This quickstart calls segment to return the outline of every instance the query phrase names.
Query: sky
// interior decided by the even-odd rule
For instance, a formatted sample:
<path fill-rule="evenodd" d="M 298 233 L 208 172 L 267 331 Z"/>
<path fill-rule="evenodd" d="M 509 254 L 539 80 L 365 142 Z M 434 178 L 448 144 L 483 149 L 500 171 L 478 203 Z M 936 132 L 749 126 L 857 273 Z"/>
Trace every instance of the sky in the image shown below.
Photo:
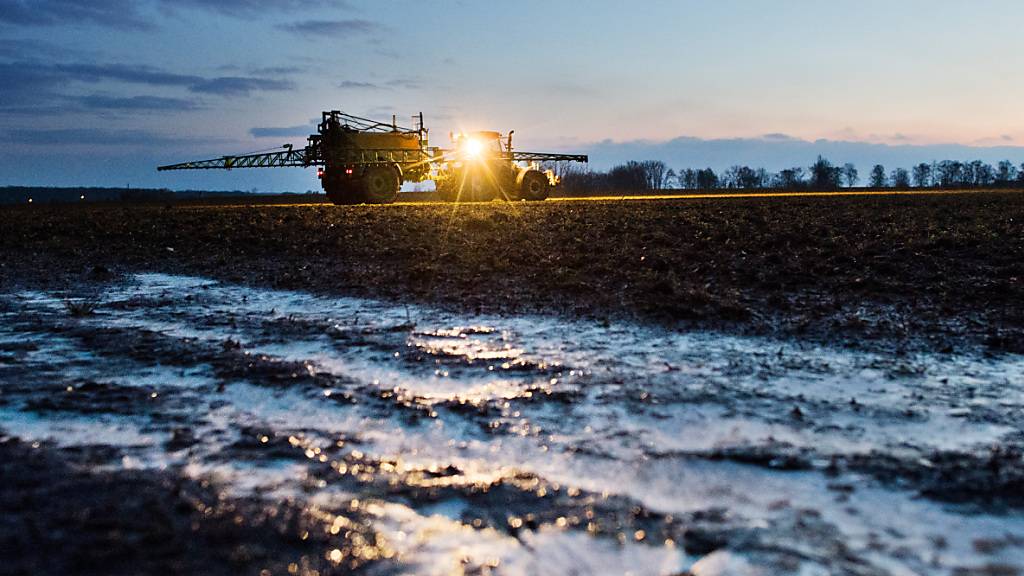
<path fill-rule="evenodd" d="M 322 109 L 411 123 L 410 116 L 423 111 L 434 145 L 446 145 L 449 130 L 514 129 L 521 150 L 590 153 L 595 170 L 629 159 L 661 159 L 674 168 L 747 164 L 773 169 L 810 164 L 819 152 L 839 163 L 906 165 L 943 158 L 1024 161 L 1024 74 L 1020 73 L 1024 52 L 1024 4 L 1018 0 L 611 0 L 519 0 L 512 2 L 457 0 L 0 0 L 0 185 L 76 185 L 300 191 L 319 187 L 312 169 L 216 172 L 155 172 L 156 165 L 304 144 Z"/>

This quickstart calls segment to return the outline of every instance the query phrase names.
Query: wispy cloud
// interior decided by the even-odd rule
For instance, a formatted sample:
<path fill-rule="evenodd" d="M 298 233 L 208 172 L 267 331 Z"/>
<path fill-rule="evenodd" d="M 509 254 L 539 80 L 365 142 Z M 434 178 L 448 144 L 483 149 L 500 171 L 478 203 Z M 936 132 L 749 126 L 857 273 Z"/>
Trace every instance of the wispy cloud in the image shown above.
<path fill-rule="evenodd" d="M 87 109 L 113 108 L 128 109 L 133 106 L 137 109 L 160 110 L 190 110 L 196 107 L 186 100 L 169 96 L 124 96 L 115 98 L 103 96 L 85 97 L 75 93 L 73 84 L 130 84 L 160 88 L 179 88 L 197 94 L 231 97 L 245 97 L 257 92 L 291 90 L 296 86 L 291 80 L 253 76 L 222 76 L 208 77 L 178 73 L 147 66 L 134 66 L 118 64 L 60 64 L 44 65 L 33 62 L 16 62 L 0 63 L 0 83 L 6 88 L 0 91 L 0 109 L 9 111 L 15 108 L 21 109 L 51 105 L 59 101 L 77 102 Z"/>
<path fill-rule="evenodd" d="M 14 129 L 5 131 L 4 138 L 10 142 L 26 145 L 80 145 L 99 146 L 170 145 L 195 142 L 198 140 L 169 136 L 146 130 L 112 130 L 97 128 L 69 128 L 63 129 L 40 130 L 36 129 Z"/>
<path fill-rule="evenodd" d="M 132 83 L 159 86 L 192 86 L 207 80 L 200 76 L 174 73 L 148 66 L 137 66 L 114 64 L 59 64 L 48 67 L 38 68 L 45 73 L 50 73 L 61 77 L 61 81 L 72 81 L 97 82 L 107 80 L 114 80 Z"/>
<path fill-rule="evenodd" d="M 350 4 L 344 0 L 276 0 L 270 3 L 263 0 L 154 0 L 148 3 L 135 0 L 3 0 L 0 4 L 0 26 L 35 27 L 77 26 L 87 25 L 126 30 L 151 30 L 157 27 L 155 23 L 158 12 L 147 10 L 147 6 L 153 6 L 167 13 L 186 9 L 210 11 L 222 16 L 230 16 L 247 19 L 253 19 L 269 11 L 284 13 L 315 9 L 351 9 Z"/>
<path fill-rule="evenodd" d="M 308 125 L 298 125 L 287 127 L 255 127 L 250 130 L 250 134 L 256 138 L 271 138 L 306 137 L 314 130 L 312 126 Z"/>
<path fill-rule="evenodd" d="M 989 137 L 977 139 L 973 143 L 980 146 L 1002 146 L 1013 145 L 1015 138 L 1009 134 L 1003 134 L 996 137 Z"/>
<path fill-rule="evenodd" d="M 214 11 L 222 14 L 243 17 L 248 17 L 271 10 L 282 12 L 329 8 L 339 9 L 352 7 L 346 0 L 277 0 L 270 2 L 263 0 L 162 0 L 165 4 L 176 7 L 188 7 Z"/>
<path fill-rule="evenodd" d="M 339 20 L 308 20 L 277 25 L 277 28 L 294 34 L 305 36 L 319 36 L 340 37 L 372 34 L 383 31 L 383 26 L 375 22 L 362 19 L 341 19 Z"/>
<path fill-rule="evenodd" d="M 4 0 L 0 15 L 0 24 L 21 27 L 77 26 L 85 24 L 122 29 L 147 30 L 154 28 L 153 24 L 147 21 L 139 9 L 141 3 L 131 0 Z"/>
<path fill-rule="evenodd" d="M 0 38 L 0 58 L 18 60 L 33 59 L 53 59 L 71 56 L 76 54 L 75 50 L 46 42 L 24 38 L 12 39 Z M 79 55 L 82 51 L 77 51 Z"/>
<path fill-rule="evenodd" d="M 97 95 L 78 97 L 77 102 L 87 109 L 115 111 L 190 111 L 200 108 L 195 102 L 186 99 L 150 96 L 116 97 Z"/>
<path fill-rule="evenodd" d="M 249 96 L 252 92 L 263 91 L 285 91 L 294 89 L 295 84 L 288 80 L 247 77 L 219 77 L 200 81 L 189 86 L 189 90 L 196 93 L 214 94 L 224 96 Z"/>
<path fill-rule="evenodd" d="M 386 82 L 386 86 L 390 88 L 411 90 L 422 88 L 422 83 L 420 80 L 412 78 L 398 78 Z"/>
<path fill-rule="evenodd" d="M 346 89 L 365 90 L 378 90 L 383 89 L 383 86 L 374 83 L 358 81 L 344 80 L 337 84 L 338 88 Z"/>
<path fill-rule="evenodd" d="M 380 83 L 362 81 L 346 80 L 339 82 L 336 86 L 341 89 L 362 90 L 390 90 L 397 89 L 410 90 L 419 89 L 422 85 L 420 80 L 412 78 L 401 78 L 394 79 Z"/>

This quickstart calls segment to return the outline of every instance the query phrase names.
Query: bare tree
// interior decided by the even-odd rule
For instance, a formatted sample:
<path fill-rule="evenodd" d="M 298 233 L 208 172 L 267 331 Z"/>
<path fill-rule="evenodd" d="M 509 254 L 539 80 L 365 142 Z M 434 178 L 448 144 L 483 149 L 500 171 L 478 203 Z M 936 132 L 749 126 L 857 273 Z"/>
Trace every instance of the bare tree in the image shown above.
<path fill-rule="evenodd" d="M 607 174 L 608 181 L 612 189 L 622 191 L 631 191 L 646 190 L 650 189 L 651 181 L 649 174 L 643 163 L 635 161 L 629 161 L 627 163 L 613 167 Z"/>
<path fill-rule="evenodd" d="M 930 164 L 926 163 L 921 163 L 913 167 L 913 182 L 916 187 L 921 188 L 927 187 L 931 184 L 932 176 L 932 168 Z"/>
<path fill-rule="evenodd" d="M 1008 160 L 1005 160 L 998 163 L 995 176 L 995 181 L 997 185 L 1006 186 L 1017 179 L 1017 169 L 1013 163 Z"/>
<path fill-rule="evenodd" d="M 796 167 L 783 170 L 776 175 L 774 184 L 778 188 L 789 190 L 803 188 L 805 184 L 803 167 Z"/>
<path fill-rule="evenodd" d="M 696 188 L 703 190 L 710 190 L 718 188 L 719 184 L 719 178 L 711 167 L 696 172 Z"/>
<path fill-rule="evenodd" d="M 818 190 L 832 190 L 839 187 L 841 178 L 842 170 L 832 165 L 830 161 L 819 155 L 815 163 L 810 167 L 811 183 L 811 187 Z"/>
<path fill-rule="evenodd" d="M 737 171 L 737 187 L 744 189 L 755 189 L 762 188 L 767 173 L 763 170 L 756 170 L 747 166 L 741 166 Z"/>
<path fill-rule="evenodd" d="M 975 169 L 975 179 L 976 185 L 984 187 L 990 187 L 995 181 L 996 171 L 990 164 L 981 162 L 979 161 Z"/>
<path fill-rule="evenodd" d="M 891 183 L 894 188 L 901 189 L 908 189 L 910 186 L 910 174 L 905 168 L 897 168 L 892 172 L 891 179 Z"/>
<path fill-rule="evenodd" d="M 741 166 L 735 165 L 722 172 L 719 176 L 718 186 L 722 188 L 733 189 L 739 187 L 739 174 L 741 170 Z"/>
<path fill-rule="evenodd" d="M 695 189 L 698 187 L 697 182 L 697 171 L 688 167 L 687 169 L 680 169 L 678 177 L 680 186 L 685 189 Z"/>
<path fill-rule="evenodd" d="M 872 188 L 885 188 L 887 185 L 887 180 L 885 168 L 881 165 L 875 165 L 871 171 L 869 183 Z"/>
<path fill-rule="evenodd" d="M 643 172 L 646 182 L 647 189 L 659 190 L 665 188 L 666 184 L 668 168 L 664 162 L 657 160 L 648 160 L 637 163 L 639 168 Z"/>
<path fill-rule="evenodd" d="M 842 169 L 843 178 L 848 188 L 853 188 L 860 180 L 858 171 L 855 165 L 851 163 L 845 163 Z"/>
<path fill-rule="evenodd" d="M 946 188 L 950 188 L 964 185 L 965 179 L 964 168 L 964 164 L 958 161 L 946 160 L 938 163 L 935 177 L 940 187 Z"/>

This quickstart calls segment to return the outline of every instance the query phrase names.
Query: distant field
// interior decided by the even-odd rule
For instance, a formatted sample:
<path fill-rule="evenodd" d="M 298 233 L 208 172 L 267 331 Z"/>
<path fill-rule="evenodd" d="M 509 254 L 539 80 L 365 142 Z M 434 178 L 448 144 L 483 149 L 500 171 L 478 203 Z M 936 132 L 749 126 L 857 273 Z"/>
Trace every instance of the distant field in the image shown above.
<path fill-rule="evenodd" d="M 865 344 L 878 338 L 940 348 L 966 343 L 1024 352 L 1024 193 L 974 192 L 958 195 L 665 199 L 643 202 L 591 201 L 468 205 L 326 206 L 22 206 L 2 209 L 4 231 L 0 238 L 3 283 L 73 282 L 96 271 L 154 270 L 205 275 L 253 284 L 441 304 L 466 310 L 529 311 L 763 332 L 801 333 Z"/>
<path fill-rule="evenodd" d="M 126 205 L 150 204 L 201 205 L 233 205 L 244 204 L 265 205 L 330 204 L 324 193 L 261 193 L 214 191 L 176 191 L 149 189 L 131 190 L 107 188 L 56 188 L 0 187 L 0 206 L 35 205 L 103 204 Z M 674 198 L 691 199 L 706 197 L 719 198 L 799 196 L 950 195 L 992 193 L 1020 193 L 1024 191 L 1006 188 L 957 190 L 930 188 L 898 189 L 845 188 L 831 191 L 763 189 L 725 189 L 703 190 L 667 189 L 657 190 L 605 190 L 579 191 L 556 189 L 551 199 L 563 201 L 579 199 L 622 200 L 664 199 Z M 437 202 L 440 198 L 433 192 L 402 192 L 397 199 L 399 203 Z"/>

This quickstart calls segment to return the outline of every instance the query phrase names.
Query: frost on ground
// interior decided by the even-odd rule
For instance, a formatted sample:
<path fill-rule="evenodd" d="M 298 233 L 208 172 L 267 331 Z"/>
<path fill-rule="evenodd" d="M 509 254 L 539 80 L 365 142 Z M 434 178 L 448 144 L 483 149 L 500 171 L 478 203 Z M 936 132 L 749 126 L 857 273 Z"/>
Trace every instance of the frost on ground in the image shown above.
<path fill-rule="evenodd" d="M 0 528 L 0 540 L 19 571 L 36 572 L 83 565 L 155 572 L 202 570 L 211 573 L 305 573 L 694 574 L 1018 574 L 1024 572 L 1024 436 L 1024 358 L 1014 355 L 887 353 L 705 332 L 682 333 L 622 323 L 571 322 L 540 316 L 468 316 L 424 307 L 242 287 L 199 278 L 146 274 L 91 292 L 17 292 L 0 297 L 0 405 L 4 478 L 0 500 L 11 513 Z"/>

